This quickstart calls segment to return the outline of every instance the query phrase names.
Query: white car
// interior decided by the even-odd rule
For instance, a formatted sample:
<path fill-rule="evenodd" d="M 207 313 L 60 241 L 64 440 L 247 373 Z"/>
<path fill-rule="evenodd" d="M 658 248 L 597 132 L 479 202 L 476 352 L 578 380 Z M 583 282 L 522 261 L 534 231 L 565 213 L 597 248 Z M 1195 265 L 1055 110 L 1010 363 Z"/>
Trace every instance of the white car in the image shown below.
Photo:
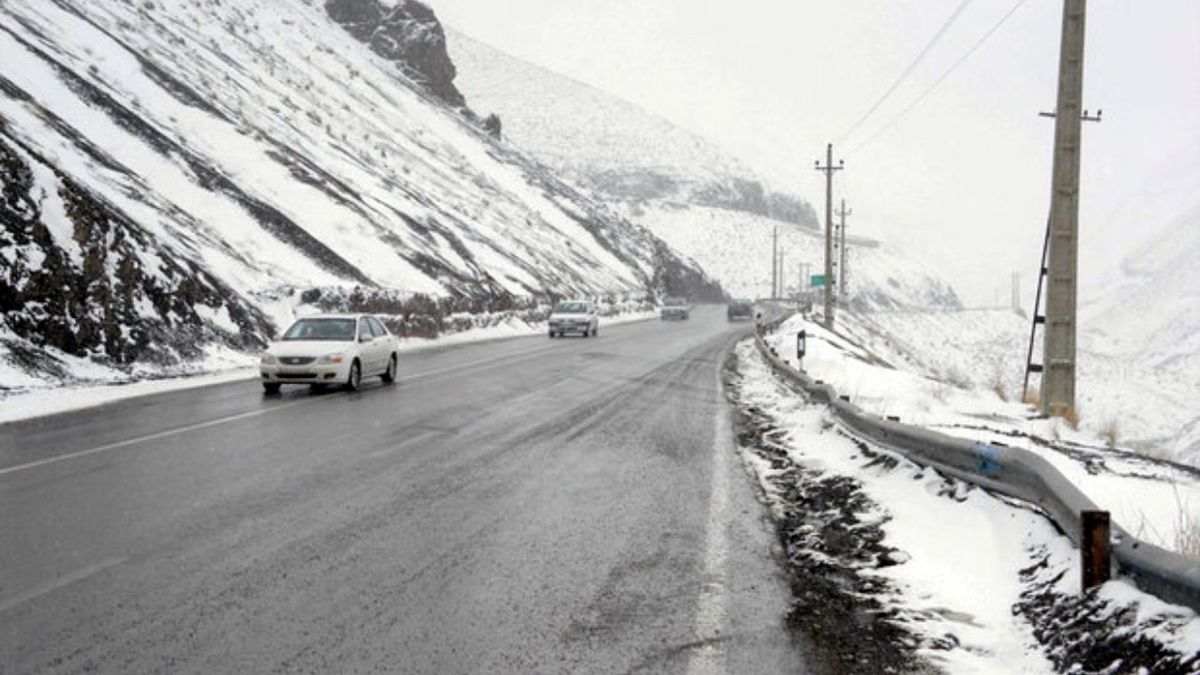
<path fill-rule="evenodd" d="M 396 339 L 375 316 L 356 314 L 309 316 L 297 319 L 284 333 L 280 340 L 271 344 L 261 357 L 260 370 L 263 388 L 268 394 L 278 393 L 282 384 L 308 384 L 314 387 L 340 385 L 351 391 L 358 389 L 364 377 L 379 376 L 385 384 L 396 380 L 399 344 Z"/>
<path fill-rule="evenodd" d="M 669 297 L 664 300 L 660 313 L 661 320 L 688 320 L 690 316 L 691 307 L 686 298 L 678 297 Z"/>
<path fill-rule="evenodd" d="M 586 300 L 572 300 L 558 303 L 552 310 L 549 320 L 549 337 L 552 338 L 570 333 L 576 333 L 586 337 L 593 337 L 598 336 L 598 315 L 594 303 Z"/>

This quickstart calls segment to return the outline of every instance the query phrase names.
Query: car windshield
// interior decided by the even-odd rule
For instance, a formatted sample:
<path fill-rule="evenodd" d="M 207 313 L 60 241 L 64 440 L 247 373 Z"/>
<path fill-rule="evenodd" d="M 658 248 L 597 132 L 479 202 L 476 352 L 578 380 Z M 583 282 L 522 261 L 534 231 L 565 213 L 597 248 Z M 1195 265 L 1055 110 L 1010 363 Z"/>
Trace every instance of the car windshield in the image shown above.
<path fill-rule="evenodd" d="M 664 301 L 664 305 L 669 306 L 681 306 L 686 305 L 686 300 L 683 298 L 679 298 L 666 298 Z"/>
<path fill-rule="evenodd" d="M 587 305 L 583 302 L 560 302 L 554 308 L 553 313 L 560 314 L 566 314 L 587 313 Z"/>
<path fill-rule="evenodd" d="M 283 335 L 282 340 L 287 341 L 307 340 L 316 341 L 354 341 L 356 320 L 349 318 L 310 318 L 297 320 Z"/>

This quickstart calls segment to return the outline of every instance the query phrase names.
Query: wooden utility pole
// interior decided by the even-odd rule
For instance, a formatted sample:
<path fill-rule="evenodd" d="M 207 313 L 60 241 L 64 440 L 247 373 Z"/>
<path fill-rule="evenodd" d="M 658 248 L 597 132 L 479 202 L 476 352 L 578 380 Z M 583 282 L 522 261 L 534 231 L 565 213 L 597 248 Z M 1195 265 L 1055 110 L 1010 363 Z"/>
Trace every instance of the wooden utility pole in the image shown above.
<path fill-rule="evenodd" d="M 815 163 L 815 169 L 824 172 L 826 176 L 826 231 L 824 281 L 824 324 L 826 328 L 832 329 L 834 322 L 833 289 L 833 271 L 832 248 L 833 244 L 832 201 L 832 181 L 833 173 L 844 168 L 844 161 L 840 160 L 837 166 L 832 165 L 832 143 L 828 143 L 827 148 L 826 164 L 822 166 L 819 160 Z"/>
<path fill-rule="evenodd" d="M 846 297 L 846 267 L 847 263 L 846 242 L 846 217 L 852 214 L 852 209 L 846 209 L 845 200 L 841 199 L 839 214 L 840 218 L 839 237 L 840 257 L 838 287 L 838 294 L 843 302 Z"/>
<path fill-rule="evenodd" d="M 1080 175 L 1082 91 L 1086 0 L 1064 0 L 1055 124 L 1055 133 L 1048 254 L 1041 404 L 1043 415 L 1066 416 L 1075 409 L 1076 362 L 1079 180 Z"/>

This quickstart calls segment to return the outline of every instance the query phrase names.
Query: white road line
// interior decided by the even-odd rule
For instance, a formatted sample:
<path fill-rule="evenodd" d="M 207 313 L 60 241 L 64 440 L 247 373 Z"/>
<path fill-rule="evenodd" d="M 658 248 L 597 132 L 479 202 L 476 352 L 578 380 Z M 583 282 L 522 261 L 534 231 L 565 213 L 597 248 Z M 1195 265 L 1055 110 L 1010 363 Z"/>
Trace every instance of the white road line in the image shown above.
<path fill-rule="evenodd" d="M 311 402 L 319 399 L 306 399 L 265 408 L 258 409 L 211 420 L 112 443 L 88 449 L 47 458 L 23 464 L 0 469 L 0 476 L 18 473 L 40 467 L 134 445 L 148 441 L 171 437 L 192 431 L 257 416 Z"/>
<path fill-rule="evenodd" d="M 47 584 L 16 595 L 0 603 L 0 613 L 3 613 L 20 605 L 64 587 L 87 578 L 124 562 L 127 558 L 122 557 L 118 558 L 110 558 L 85 567 L 58 578 Z"/>
<path fill-rule="evenodd" d="M 729 474 L 728 455 L 731 436 L 727 412 L 718 400 L 715 415 L 711 481 L 703 563 L 703 585 L 699 594 L 692 625 L 693 641 L 698 645 L 691 651 L 687 671 L 691 675 L 703 675 L 725 672 L 726 648 L 722 639 L 728 631 L 728 590 L 727 561 L 729 544 L 725 530 L 729 499 Z M 719 366 L 716 371 L 717 387 L 722 387 Z"/>

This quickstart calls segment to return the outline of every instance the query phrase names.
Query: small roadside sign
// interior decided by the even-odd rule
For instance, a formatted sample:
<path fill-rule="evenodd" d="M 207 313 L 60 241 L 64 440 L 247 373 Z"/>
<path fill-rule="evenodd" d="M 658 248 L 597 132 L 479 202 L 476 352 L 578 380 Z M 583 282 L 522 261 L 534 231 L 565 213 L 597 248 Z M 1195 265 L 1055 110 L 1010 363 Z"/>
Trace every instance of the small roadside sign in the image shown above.
<path fill-rule="evenodd" d="M 825 275 L 811 275 L 811 281 L 810 286 L 814 288 L 819 288 L 825 286 Z"/>

